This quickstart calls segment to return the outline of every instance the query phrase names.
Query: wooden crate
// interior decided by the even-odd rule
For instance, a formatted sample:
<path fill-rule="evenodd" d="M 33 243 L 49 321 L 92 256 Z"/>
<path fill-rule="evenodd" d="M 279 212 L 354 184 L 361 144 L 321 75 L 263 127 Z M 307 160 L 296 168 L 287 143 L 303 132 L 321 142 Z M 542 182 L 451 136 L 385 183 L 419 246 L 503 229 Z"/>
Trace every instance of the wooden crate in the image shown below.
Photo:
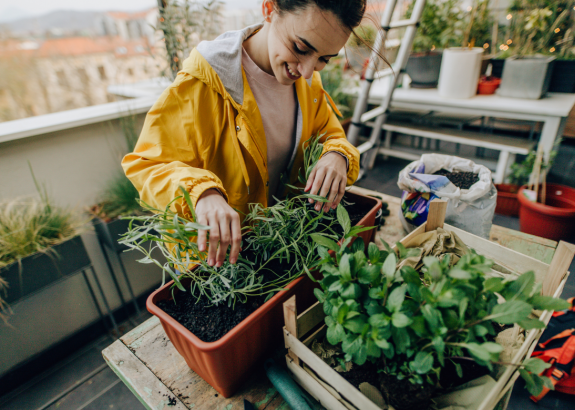
<path fill-rule="evenodd" d="M 309 347 L 314 340 L 326 334 L 323 307 L 319 302 L 300 314 L 296 313 L 295 296 L 284 303 L 284 340 L 288 353 L 286 361 L 293 378 L 328 410 L 347 410 L 354 408 L 361 410 L 378 410 L 381 409 L 311 351 Z M 575 245 L 560 242 L 550 265 L 443 223 L 445 214 L 445 204 L 439 201 L 430 210 L 428 221 L 403 239 L 402 243 L 421 233 L 441 227 L 457 234 L 465 244 L 479 253 L 514 272 L 522 273 L 531 270 L 535 272 L 537 282 L 543 283 L 542 294 L 560 297 L 569 273 L 568 268 L 575 253 Z M 506 409 L 511 389 L 519 374 L 515 367 L 509 365 L 499 378 L 495 386 L 479 406 L 479 410 Z M 521 363 L 531 355 L 544 329 L 534 329 L 527 332 L 524 343 L 513 359 L 512 363 Z M 553 311 L 544 311 L 539 318 L 547 324 L 551 317 Z M 317 375 L 320 381 L 310 375 L 304 368 L 304 364 Z M 346 405 L 336 396 L 340 395 Z"/>

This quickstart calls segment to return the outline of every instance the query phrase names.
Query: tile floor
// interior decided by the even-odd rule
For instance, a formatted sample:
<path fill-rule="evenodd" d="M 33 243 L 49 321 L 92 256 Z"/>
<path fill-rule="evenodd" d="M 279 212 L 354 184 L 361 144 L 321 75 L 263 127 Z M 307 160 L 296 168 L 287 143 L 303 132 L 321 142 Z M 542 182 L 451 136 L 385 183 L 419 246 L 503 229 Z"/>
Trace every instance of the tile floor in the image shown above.
<path fill-rule="evenodd" d="M 110 336 L 104 335 L 73 353 L 66 359 L 30 380 L 29 382 L 0 399 L 0 409 L 5 410 L 106 410 L 112 409 L 127 410 L 140 410 L 145 408 L 132 393 L 108 367 L 100 352 L 114 340 Z M 378 159 L 376 166 L 358 185 L 366 188 L 375 190 L 391 195 L 400 196 L 401 192 L 396 183 L 398 173 L 409 161 L 391 158 L 386 161 Z M 530 401 L 521 381 L 517 381 L 508 409 L 513 410 L 546 409 L 575 409 L 575 396 L 570 396 L 559 393 L 551 392 L 540 404 L 536 405 Z M 519 229 L 518 218 L 505 217 L 495 215 L 494 223 L 514 229 Z M 565 288 L 563 298 L 575 296 L 575 273 Z M 145 321 L 149 316 L 145 311 L 141 317 L 132 318 L 132 323 L 124 324 L 128 329 L 138 323 Z M 571 271 L 575 271 L 575 262 L 571 267 Z"/>

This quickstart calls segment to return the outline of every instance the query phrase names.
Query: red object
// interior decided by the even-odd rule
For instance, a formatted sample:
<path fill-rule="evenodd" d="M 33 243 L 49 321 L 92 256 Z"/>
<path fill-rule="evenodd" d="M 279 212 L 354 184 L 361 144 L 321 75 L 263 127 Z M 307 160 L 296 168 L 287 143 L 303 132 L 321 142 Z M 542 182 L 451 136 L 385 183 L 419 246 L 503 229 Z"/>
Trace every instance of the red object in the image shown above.
<path fill-rule="evenodd" d="M 231 396 L 245 380 L 259 360 L 265 357 L 271 350 L 282 346 L 283 303 L 293 295 L 297 295 L 297 309 L 301 313 L 316 301 L 313 293 L 314 283 L 305 275 L 286 285 L 287 290 L 278 293 L 220 339 L 214 342 L 203 342 L 178 322 L 158 307 L 157 302 L 172 297 L 172 281 L 155 291 L 148 297 L 146 306 L 148 311 L 159 318 L 163 328 L 173 345 L 184 358 L 189 367 L 226 398 Z M 369 226 L 375 225 L 375 215 L 382 205 L 381 201 L 375 198 L 351 193 L 347 193 L 348 198 L 352 203 L 373 204 L 372 208 L 356 225 Z M 375 230 L 369 230 L 359 234 L 366 244 L 371 241 Z M 180 291 L 175 287 L 175 293 Z M 313 273 L 319 276 L 318 272 Z"/>
<path fill-rule="evenodd" d="M 542 342 L 538 344 L 532 355 L 552 365 L 540 375 L 550 378 L 551 382 L 554 386 L 555 390 L 564 393 L 575 395 L 575 305 L 574 307 L 575 298 L 570 298 L 571 308 L 565 311 L 554 312 L 546 330 L 541 337 Z M 535 402 L 539 402 L 549 391 L 549 388 L 544 387 L 542 393 L 536 397 L 531 395 L 531 399 Z"/>
<path fill-rule="evenodd" d="M 482 76 L 478 83 L 478 88 L 477 93 L 483 95 L 487 95 L 494 94 L 496 89 L 501 85 L 501 79 L 496 77 L 490 77 Z"/>
<path fill-rule="evenodd" d="M 527 187 L 523 187 L 519 190 L 518 199 L 520 203 L 520 230 L 523 232 L 557 241 L 561 240 L 572 241 L 575 237 L 575 189 L 565 186 L 557 184 L 547 184 L 546 191 L 546 204 L 536 203 L 530 201 L 524 196 L 523 191 Z"/>
<path fill-rule="evenodd" d="M 517 197 L 520 186 L 516 185 L 508 184 L 496 184 L 495 186 L 497 189 L 497 202 L 496 206 L 495 213 L 501 215 L 513 216 L 518 217 L 519 213 L 520 205 Z"/>

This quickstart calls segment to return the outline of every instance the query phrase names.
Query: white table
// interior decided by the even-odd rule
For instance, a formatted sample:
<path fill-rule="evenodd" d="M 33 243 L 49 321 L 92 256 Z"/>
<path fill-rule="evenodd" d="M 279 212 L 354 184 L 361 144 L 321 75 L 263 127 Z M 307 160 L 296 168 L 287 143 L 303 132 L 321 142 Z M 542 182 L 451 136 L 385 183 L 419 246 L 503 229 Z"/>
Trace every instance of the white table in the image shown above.
<path fill-rule="evenodd" d="M 397 88 L 394 93 L 391 104 L 392 108 L 446 112 L 458 114 L 477 115 L 491 117 L 543 122 L 540 140 L 540 146 L 543 150 L 545 160 L 547 160 L 557 138 L 562 136 L 568 115 L 575 104 L 575 94 L 561 93 L 548 93 L 546 97 L 539 100 L 532 100 L 501 97 L 496 95 L 477 95 L 469 99 L 453 99 L 439 97 L 437 89 Z M 388 91 L 388 80 L 384 79 L 373 81 L 368 102 L 379 106 L 383 97 Z"/>

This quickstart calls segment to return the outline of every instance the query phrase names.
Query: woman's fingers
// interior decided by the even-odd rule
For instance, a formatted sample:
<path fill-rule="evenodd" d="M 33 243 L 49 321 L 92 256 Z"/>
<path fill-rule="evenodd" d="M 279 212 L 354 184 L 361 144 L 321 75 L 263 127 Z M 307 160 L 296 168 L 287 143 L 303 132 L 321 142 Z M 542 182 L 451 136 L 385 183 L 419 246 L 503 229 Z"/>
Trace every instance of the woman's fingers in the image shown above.
<path fill-rule="evenodd" d="M 216 256 L 216 260 L 215 267 L 219 268 L 223 265 L 226 255 L 228 247 L 231 243 L 230 220 L 229 215 L 222 212 L 216 212 L 216 217 L 219 223 L 220 237 L 219 245 L 217 249 Z"/>
<path fill-rule="evenodd" d="M 333 205 L 336 199 L 339 194 L 340 180 L 339 182 L 338 178 L 334 178 L 332 182 L 331 186 L 329 190 L 328 202 L 324 204 L 323 212 L 327 212 L 332 208 L 336 208 L 334 207 L 338 204 Z"/>
<path fill-rule="evenodd" d="M 231 245 L 230 255 L 229 259 L 230 263 L 235 264 L 237 261 L 241 246 L 242 235 L 241 231 L 241 227 L 239 215 L 235 211 L 231 218 Z"/>
<path fill-rule="evenodd" d="M 198 236 L 197 238 L 198 248 L 200 252 L 204 252 L 206 249 L 207 236 L 208 230 L 198 230 Z M 202 225 L 208 225 L 209 227 L 208 223 L 207 218 L 203 215 L 198 215 L 197 218 L 197 222 Z"/>
<path fill-rule="evenodd" d="M 328 198 L 332 184 L 336 176 L 332 170 L 329 169 L 325 172 L 325 176 L 318 195 L 325 198 Z M 316 205 L 315 209 L 319 211 L 323 208 L 325 211 L 327 202 L 319 203 L 319 201 Z"/>
<path fill-rule="evenodd" d="M 216 216 L 214 212 L 210 212 L 207 217 L 210 228 L 209 241 L 208 256 L 207 261 L 210 266 L 214 266 L 216 262 L 216 255 L 218 246 L 220 239 L 220 227 L 217 220 Z"/>
<path fill-rule="evenodd" d="M 338 194 L 335 200 L 332 205 L 332 209 L 333 207 L 334 209 L 338 206 L 342 199 L 345 193 L 346 184 L 346 180 L 344 179 L 341 180 L 338 191 Z"/>

